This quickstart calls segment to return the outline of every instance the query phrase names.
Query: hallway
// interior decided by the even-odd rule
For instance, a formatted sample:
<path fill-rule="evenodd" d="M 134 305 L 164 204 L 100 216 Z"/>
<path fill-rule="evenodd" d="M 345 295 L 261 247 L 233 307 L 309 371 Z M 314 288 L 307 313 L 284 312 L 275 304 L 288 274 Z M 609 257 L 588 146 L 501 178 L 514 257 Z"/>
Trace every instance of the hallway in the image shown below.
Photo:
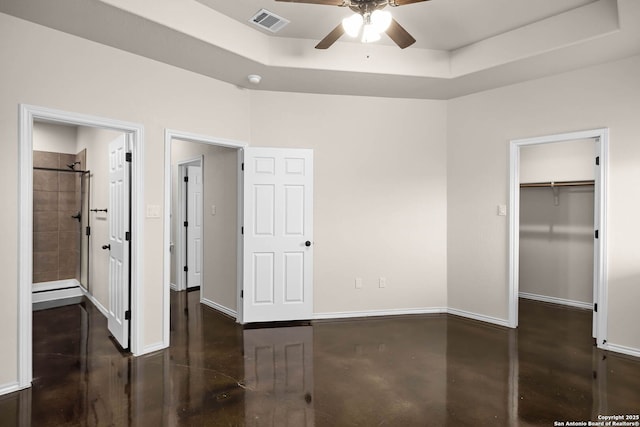
<path fill-rule="evenodd" d="M 34 380 L 32 389 L 0 397 L 0 426 L 28 425 L 39 426 L 372 426 L 553 425 L 554 421 L 595 421 L 599 415 L 632 415 L 640 412 L 640 360 L 601 351 L 592 346 L 590 312 L 523 300 L 520 304 L 521 327 L 515 331 L 447 315 L 396 317 L 314 323 L 310 326 L 244 329 L 232 320 L 199 304 L 199 292 L 171 292 L 171 348 L 136 359 L 121 355 L 108 337 L 105 317 L 88 302 L 34 312 Z"/>

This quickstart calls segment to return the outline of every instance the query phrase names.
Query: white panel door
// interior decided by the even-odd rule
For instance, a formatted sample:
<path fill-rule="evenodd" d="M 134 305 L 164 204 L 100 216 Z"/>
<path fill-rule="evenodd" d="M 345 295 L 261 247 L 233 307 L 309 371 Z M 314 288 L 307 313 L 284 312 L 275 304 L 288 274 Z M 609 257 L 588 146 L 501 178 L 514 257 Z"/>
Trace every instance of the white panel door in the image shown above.
<path fill-rule="evenodd" d="M 201 286 L 202 276 L 203 244 L 203 195 L 202 168 L 199 166 L 187 166 L 187 173 L 188 178 L 187 187 L 187 220 L 188 224 L 187 231 L 187 288 L 191 288 Z"/>
<path fill-rule="evenodd" d="M 129 230 L 129 166 L 126 160 L 127 144 L 127 135 L 122 135 L 109 144 L 109 195 L 108 218 L 109 242 L 109 290 L 108 313 L 108 329 L 119 344 L 126 350 L 129 346 L 129 320 L 125 319 L 129 308 L 129 243 L 125 237 Z"/>
<path fill-rule="evenodd" d="M 601 194 L 600 190 L 601 170 L 599 155 L 601 150 L 601 143 L 599 138 L 596 138 L 594 146 L 595 150 L 595 156 L 593 156 L 599 160 L 594 161 L 594 245 L 593 274 L 593 298 L 594 308 L 592 312 L 592 337 L 597 339 L 598 335 L 598 319 L 599 313 L 594 310 L 600 298 L 599 281 L 600 270 L 599 272 L 600 260 L 600 240 L 595 237 L 595 229 L 599 234 L 600 220 L 600 198 Z"/>
<path fill-rule="evenodd" d="M 243 323 L 255 322 L 311 319 L 313 308 L 313 150 L 302 149 L 258 148 L 251 147 L 244 149 L 244 209 L 243 284 Z"/>

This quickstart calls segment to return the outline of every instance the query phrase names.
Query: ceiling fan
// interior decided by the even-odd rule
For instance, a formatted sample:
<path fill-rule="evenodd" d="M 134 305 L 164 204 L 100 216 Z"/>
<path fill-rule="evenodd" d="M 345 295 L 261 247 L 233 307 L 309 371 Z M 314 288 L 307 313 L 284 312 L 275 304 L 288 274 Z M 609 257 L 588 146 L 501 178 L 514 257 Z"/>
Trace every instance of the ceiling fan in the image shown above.
<path fill-rule="evenodd" d="M 412 45 L 416 41 L 396 20 L 392 18 L 390 13 L 381 10 L 387 6 L 395 7 L 429 0 L 276 0 L 281 2 L 304 3 L 345 7 L 350 8 L 355 14 L 347 18 L 314 47 L 318 49 L 327 49 L 346 33 L 353 37 L 361 36 L 361 40 L 366 43 L 379 40 L 380 33 L 384 32 L 402 49 Z"/>

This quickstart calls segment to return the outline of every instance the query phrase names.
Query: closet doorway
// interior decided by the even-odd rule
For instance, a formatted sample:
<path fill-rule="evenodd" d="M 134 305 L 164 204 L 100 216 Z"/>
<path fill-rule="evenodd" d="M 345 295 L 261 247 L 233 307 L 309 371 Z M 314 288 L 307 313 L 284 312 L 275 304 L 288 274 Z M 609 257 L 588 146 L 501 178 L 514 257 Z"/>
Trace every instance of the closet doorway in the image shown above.
<path fill-rule="evenodd" d="M 510 260 L 509 323 L 511 327 L 518 327 L 518 302 L 520 297 L 584 308 L 593 309 L 593 335 L 599 348 L 606 348 L 607 293 L 606 284 L 606 229 L 606 178 L 608 129 L 593 130 L 511 141 L 510 196 Z"/>

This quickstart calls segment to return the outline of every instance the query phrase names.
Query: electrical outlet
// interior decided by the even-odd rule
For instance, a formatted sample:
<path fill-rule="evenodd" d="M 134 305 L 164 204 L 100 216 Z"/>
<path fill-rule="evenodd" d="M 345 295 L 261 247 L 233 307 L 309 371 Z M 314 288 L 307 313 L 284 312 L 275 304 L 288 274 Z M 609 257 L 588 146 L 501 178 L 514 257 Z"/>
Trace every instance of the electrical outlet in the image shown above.
<path fill-rule="evenodd" d="M 380 277 L 379 280 L 379 288 L 386 288 L 387 282 L 386 278 L 384 277 Z"/>
<path fill-rule="evenodd" d="M 362 278 L 356 278 L 355 281 L 355 288 L 358 289 L 362 289 L 363 287 L 363 283 Z"/>

